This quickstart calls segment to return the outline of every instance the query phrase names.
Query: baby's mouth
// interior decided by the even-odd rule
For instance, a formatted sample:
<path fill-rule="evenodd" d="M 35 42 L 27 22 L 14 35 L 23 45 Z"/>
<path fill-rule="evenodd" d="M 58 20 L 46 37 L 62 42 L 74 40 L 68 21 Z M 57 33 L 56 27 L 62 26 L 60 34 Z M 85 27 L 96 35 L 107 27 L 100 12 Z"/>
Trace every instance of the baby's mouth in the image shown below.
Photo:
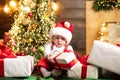
<path fill-rule="evenodd" d="M 61 43 L 58 43 L 58 45 L 61 45 Z"/>

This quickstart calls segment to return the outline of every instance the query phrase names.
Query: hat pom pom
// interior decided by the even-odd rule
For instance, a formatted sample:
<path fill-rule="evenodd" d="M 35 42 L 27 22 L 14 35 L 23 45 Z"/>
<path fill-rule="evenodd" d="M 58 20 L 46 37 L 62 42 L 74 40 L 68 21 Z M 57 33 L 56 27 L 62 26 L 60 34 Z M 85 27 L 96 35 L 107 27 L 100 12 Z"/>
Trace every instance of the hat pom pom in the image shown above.
<path fill-rule="evenodd" d="M 70 23 L 66 21 L 65 23 L 64 21 L 64 25 L 67 29 L 68 28 L 70 27 Z"/>

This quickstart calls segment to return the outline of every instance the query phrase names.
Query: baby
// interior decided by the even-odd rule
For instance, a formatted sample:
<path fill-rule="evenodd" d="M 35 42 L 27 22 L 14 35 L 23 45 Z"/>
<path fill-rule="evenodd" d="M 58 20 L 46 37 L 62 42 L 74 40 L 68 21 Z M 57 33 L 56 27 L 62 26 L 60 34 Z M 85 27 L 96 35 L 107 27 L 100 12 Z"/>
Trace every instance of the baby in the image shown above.
<path fill-rule="evenodd" d="M 64 52 L 73 52 L 73 49 L 71 45 L 69 45 L 70 42 L 72 38 L 72 33 L 73 29 L 71 28 L 74 26 L 67 21 L 63 20 L 64 21 L 59 22 L 54 26 L 56 27 L 53 27 L 50 31 L 49 36 L 51 40 L 51 42 L 48 42 L 45 44 L 44 57 L 40 59 L 38 63 L 37 68 L 41 73 L 43 76 L 44 77 L 48 77 L 52 75 L 53 77 L 57 77 L 61 75 L 63 72 L 63 70 L 55 68 L 53 64 L 49 61 L 50 56 L 53 54 Z"/>

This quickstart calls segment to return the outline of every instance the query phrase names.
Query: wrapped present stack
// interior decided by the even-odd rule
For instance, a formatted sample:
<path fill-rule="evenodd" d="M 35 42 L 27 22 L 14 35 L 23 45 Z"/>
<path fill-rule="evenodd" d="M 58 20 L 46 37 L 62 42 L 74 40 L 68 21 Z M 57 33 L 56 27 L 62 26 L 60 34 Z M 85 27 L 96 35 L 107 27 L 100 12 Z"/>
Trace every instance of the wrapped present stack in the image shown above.
<path fill-rule="evenodd" d="M 12 48 L 10 48 L 4 44 L 4 41 L 1 41 L 0 44 L 0 77 L 26 77 L 30 76 L 34 68 L 34 58 L 31 56 L 19 56 L 15 55 L 15 53 L 10 49 Z"/>
<path fill-rule="evenodd" d="M 89 78 L 94 79 L 98 79 L 98 68 L 96 66 L 88 64 L 87 61 L 88 56 L 86 56 L 86 55 L 81 57 L 79 61 L 75 55 L 75 53 L 71 52 L 65 52 L 63 53 L 54 54 L 50 57 L 49 61 L 50 61 L 57 67 L 55 68 L 59 68 L 67 70 L 67 76 L 73 78 L 83 79 L 84 77 L 84 79 Z"/>

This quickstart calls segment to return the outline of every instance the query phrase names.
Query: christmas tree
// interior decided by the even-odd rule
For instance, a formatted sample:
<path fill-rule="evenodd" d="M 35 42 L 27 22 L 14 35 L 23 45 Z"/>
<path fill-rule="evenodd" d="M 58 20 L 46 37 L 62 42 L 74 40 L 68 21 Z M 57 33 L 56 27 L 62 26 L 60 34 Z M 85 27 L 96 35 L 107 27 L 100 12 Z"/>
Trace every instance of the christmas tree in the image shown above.
<path fill-rule="evenodd" d="M 18 9 L 15 15 L 14 16 L 14 23 L 12 25 L 11 30 L 10 28 L 9 33 L 12 37 L 10 41 L 8 41 L 7 45 L 10 46 L 15 53 L 23 53 L 27 55 L 31 55 L 35 57 L 36 60 L 39 60 L 43 55 L 44 44 L 49 40 L 49 39 L 48 35 L 49 31 L 54 24 L 55 22 L 55 18 L 54 11 L 52 5 L 53 2 L 50 0 L 20 0 L 18 5 Z"/>

